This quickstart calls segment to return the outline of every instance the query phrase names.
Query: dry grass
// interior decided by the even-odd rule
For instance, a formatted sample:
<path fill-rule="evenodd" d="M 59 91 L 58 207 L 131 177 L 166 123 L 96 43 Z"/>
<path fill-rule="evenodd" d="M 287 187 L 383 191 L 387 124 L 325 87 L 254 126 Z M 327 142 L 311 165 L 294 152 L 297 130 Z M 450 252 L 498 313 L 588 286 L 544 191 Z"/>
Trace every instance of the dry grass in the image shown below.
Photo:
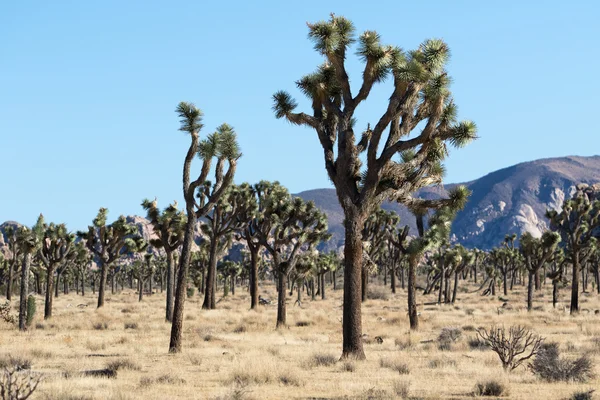
<path fill-rule="evenodd" d="M 496 297 L 483 297 L 475 293 L 460 293 L 456 305 L 422 306 L 436 300 L 436 294 L 425 298 L 419 292 L 420 332 L 409 333 L 405 291 L 379 299 L 369 299 L 363 306 L 363 329 L 370 339 L 365 345 L 366 361 L 339 361 L 341 342 L 342 291 L 329 290 L 327 301 L 304 299 L 302 308 L 294 306 L 295 294 L 288 298 L 288 328 L 275 330 L 276 306 L 261 307 L 258 311 L 248 310 L 250 300 L 247 292 L 242 289 L 220 301 L 217 310 L 205 311 L 197 294 L 186 302 L 183 354 L 168 355 L 170 325 L 164 322 L 164 295 L 155 294 L 138 303 L 136 294 L 129 290 L 108 297 L 104 309 L 73 307 L 81 303 L 95 304 L 91 292 L 85 298 L 72 294 L 56 297 L 53 319 L 35 324 L 29 332 L 20 333 L 6 323 L 0 323 L 0 363 L 19 363 L 45 376 L 33 399 L 164 399 L 167 392 L 170 399 L 301 399 L 314 398 L 337 399 L 457 399 L 472 398 L 478 383 L 497 381 L 510 391 L 501 398 L 520 399 L 569 399 L 577 392 L 583 393 L 600 386 L 600 316 L 594 313 L 600 306 L 600 300 L 594 293 L 586 297 L 582 307 L 591 311 L 571 318 L 563 308 L 568 305 L 568 290 L 561 291 L 563 302 L 555 310 L 549 302 L 551 287 L 547 286 L 543 297 L 536 296 L 533 304 L 541 310 L 527 313 L 525 309 L 526 290 L 520 287 L 509 295 L 511 310 L 500 308 L 503 302 Z M 584 383 L 544 382 L 524 367 L 505 375 L 495 353 L 476 343 L 474 329 L 493 325 L 507 326 L 521 324 L 561 346 L 563 356 L 570 360 L 587 354 L 593 362 L 595 377 Z M 83 371 L 118 370 L 116 378 L 85 376 Z M 261 295 L 274 299 L 276 295 L 273 285 L 262 285 Z M 380 294 L 385 290 L 374 281 L 369 286 Z M 462 329 L 462 336 L 448 331 L 449 327 Z"/>

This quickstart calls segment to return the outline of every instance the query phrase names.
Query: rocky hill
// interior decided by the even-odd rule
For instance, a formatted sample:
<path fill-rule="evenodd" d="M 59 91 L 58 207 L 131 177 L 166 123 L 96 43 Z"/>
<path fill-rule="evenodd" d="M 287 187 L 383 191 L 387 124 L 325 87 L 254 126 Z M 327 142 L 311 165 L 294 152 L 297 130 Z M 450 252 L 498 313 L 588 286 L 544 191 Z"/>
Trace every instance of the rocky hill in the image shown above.
<path fill-rule="evenodd" d="M 453 237 L 465 246 L 488 249 L 498 244 L 508 232 L 520 234 L 527 231 L 537 236 L 548 226 L 544 215 L 547 208 L 558 208 L 566 198 L 571 197 L 579 183 L 594 184 L 600 181 L 600 156 L 586 157 L 571 156 L 567 157 L 543 159 L 519 164 L 493 172 L 476 180 L 464 183 L 472 192 L 471 198 L 465 209 L 459 213 L 453 225 Z M 333 189 L 319 189 L 302 192 L 297 195 L 307 200 L 313 200 L 329 217 L 330 229 L 334 237 L 328 246 L 338 246 L 343 244 L 343 214 Z M 405 207 L 387 202 L 383 207 L 397 212 L 401 217 L 401 223 L 411 225 L 411 233 L 416 232 L 414 218 Z M 450 184 L 443 187 L 424 188 L 418 195 L 427 198 L 445 195 L 446 190 L 456 185 Z"/>
<path fill-rule="evenodd" d="M 453 238 L 465 246 L 488 249 L 497 245 L 508 232 L 520 234 L 527 231 L 537 236 L 548 226 L 544 215 L 547 208 L 559 208 L 565 199 L 571 197 L 579 183 L 592 184 L 600 182 L 600 156 L 586 157 L 571 156 L 567 157 L 543 159 L 519 164 L 493 172 L 478 179 L 464 184 L 473 192 L 465 209 L 459 213 L 453 225 Z M 343 213 L 333 189 L 316 189 L 298 193 L 304 200 L 311 200 L 328 215 L 330 230 L 334 237 L 324 246 L 325 250 L 336 249 L 342 246 L 344 241 Z M 383 208 L 397 212 L 401 218 L 401 223 L 411 226 L 411 235 L 416 232 L 414 218 L 406 208 L 396 203 L 384 203 Z M 154 235 L 146 218 L 136 216 L 127 216 L 128 222 L 136 224 L 139 232 L 146 240 Z M 418 195 L 425 198 L 433 198 L 445 195 L 446 191 L 456 185 L 449 184 L 442 187 L 431 187 L 421 190 Z M 5 245 L 4 228 L 10 225 L 19 226 L 16 222 L 10 221 L 0 225 L 0 252 L 8 253 Z M 199 243 L 201 234 L 199 227 L 196 231 Z M 232 256 L 239 259 L 239 248 Z"/>

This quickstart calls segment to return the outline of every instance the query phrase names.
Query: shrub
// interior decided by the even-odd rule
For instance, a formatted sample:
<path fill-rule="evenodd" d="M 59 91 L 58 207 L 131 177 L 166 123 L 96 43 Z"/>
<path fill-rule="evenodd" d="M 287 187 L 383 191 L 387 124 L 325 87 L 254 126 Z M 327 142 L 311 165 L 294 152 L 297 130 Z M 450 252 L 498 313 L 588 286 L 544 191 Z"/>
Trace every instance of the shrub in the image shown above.
<path fill-rule="evenodd" d="M 473 337 L 468 340 L 468 342 L 469 348 L 473 350 L 478 350 L 482 351 L 488 349 L 488 346 L 486 342 L 482 340 L 477 337 Z"/>
<path fill-rule="evenodd" d="M 437 358 L 429 361 L 429 367 L 433 369 L 440 368 L 448 366 L 455 367 L 456 365 L 456 361 L 451 359 L 443 358 Z"/>
<path fill-rule="evenodd" d="M 409 382 L 401 381 L 397 381 L 393 383 L 393 388 L 394 392 L 399 398 L 404 399 L 408 399 L 409 397 L 410 388 L 410 384 Z"/>
<path fill-rule="evenodd" d="M 138 323 L 134 322 L 125 322 L 124 324 L 124 328 L 125 330 L 130 329 L 138 329 Z"/>
<path fill-rule="evenodd" d="M 338 361 L 338 357 L 332 354 L 324 353 L 316 353 L 311 356 L 311 357 L 308 364 L 311 366 L 315 367 L 324 366 L 329 366 L 333 365 Z"/>
<path fill-rule="evenodd" d="M 383 359 L 380 359 L 380 367 L 384 368 L 388 368 L 396 371 L 400 374 L 402 375 L 409 374 L 410 371 L 409 368 L 406 364 L 396 360 L 390 360 L 385 358 L 381 358 Z"/>
<path fill-rule="evenodd" d="M 289 371 L 285 371 L 280 373 L 278 377 L 278 381 L 284 385 L 289 386 L 301 386 L 302 384 L 301 380 L 294 374 Z"/>
<path fill-rule="evenodd" d="M 186 293 L 188 298 L 191 297 L 193 297 L 195 293 L 195 289 L 192 287 L 188 287 Z"/>
<path fill-rule="evenodd" d="M 356 368 L 355 364 L 353 362 L 349 361 L 345 361 L 342 365 L 342 371 L 349 372 L 355 372 Z"/>
<path fill-rule="evenodd" d="M 11 306 L 9 301 L 4 302 L 6 303 L 0 305 L 0 319 L 5 321 L 6 322 L 11 324 L 15 324 L 17 321 L 16 317 L 12 314 L 11 313 Z"/>
<path fill-rule="evenodd" d="M 438 348 L 441 350 L 451 350 L 452 344 L 460 338 L 462 334 L 462 330 L 459 328 L 449 327 L 445 327 L 447 328 L 443 328 L 438 337 Z"/>
<path fill-rule="evenodd" d="M 0 372 L 0 392 L 3 400 L 24 400 L 30 397 L 36 389 L 41 380 L 41 376 L 32 374 L 31 372 L 24 374 L 20 372 L 20 370 L 13 366 L 8 368 L 5 367 L 3 371 Z"/>
<path fill-rule="evenodd" d="M 30 370 L 32 364 L 30 359 L 21 356 L 5 355 L 0 356 L 0 369 L 13 369 L 16 371 Z"/>
<path fill-rule="evenodd" d="M 36 301 L 34 296 L 33 295 L 29 295 L 27 299 L 26 318 L 26 324 L 28 327 L 32 325 L 31 324 L 35 315 L 36 311 Z"/>
<path fill-rule="evenodd" d="M 108 323 L 106 322 L 97 322 L 93 324 L 93 328 L 96 330 L 107 330 L 108 328 Z"/>
<path fill-rule="evenodd" d="M 389 300 L 390 296 L 390 294 L 386 288 L 384 287 L 369 287 L 367 291 L 367 298 L 373 300 Z"/>
<path fill-rule="evenodd" d="M 586 354 L 574 360 L 560 359 L 558 343 L 553 342 L 542 345 L 539 351 L 530 367 L 532 371 L 543 379 L 549 382 L 563 381 L 568 382 L 573 381 L 584 382 L 593 377 L 593 365 L 591 360 Z"/>
<path fill-rule="evenodd" d="M 141 371 L 141 367 L 135 363 L 130 360 L 126 359 L 120 359 L 109 362 L 108 365 L 107 363 L 106 369 L 114 371 L 125 370 Z"/>
<path fill-rule="evenodd" d="M 486 381 L 477 383 L 474 390 L 474 394 L 477 396 L 496 396 L 508 395 L 508 391 L 504 384 L 498 381 L 494 380 L 488 380 Z"/>
<path fill-rule="evenodd" d="M 478 335 L 493 351 L 497 353 L 501 361 L 505 371 L 512 371 L 524 362 L 537 354 L 543 342 L 544 338 L 535 334 L 524 327 L 520 326 L 511 326 L 507 332 L 504 327 L 500 328 L 492 326 L 489 332 L 484 328 L 477 329 Z"/>
<path fill-rule="evenodd" d="M 297 321 L 296 324 L 297 327 L 306 327 L 311 325 L 312 323 L 309 321 L 299 320 L 301 321 Z"/>
<path fill-rule="evenodd" d="M 239 325 L 235 328 L 234 328 L 233 332 L 236 333 L 243 333 L 247 331 L 247 329 L 245 325 L 241 324 L 242 325 Z"/>
<path fill-rule="evenodd" d="M 580 392 L 576 392 L 568 399 L 571 400 L 592 400 L 593 398 L 593 392 L 596 390 L 589 390 L 591 391 Z"/>

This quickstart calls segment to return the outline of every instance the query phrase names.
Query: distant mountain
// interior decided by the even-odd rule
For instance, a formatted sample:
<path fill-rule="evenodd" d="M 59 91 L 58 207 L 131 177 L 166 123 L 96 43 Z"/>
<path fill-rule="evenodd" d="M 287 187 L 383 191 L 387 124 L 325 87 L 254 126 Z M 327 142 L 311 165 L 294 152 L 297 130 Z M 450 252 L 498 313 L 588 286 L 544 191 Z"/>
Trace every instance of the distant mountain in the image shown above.
<path fill-rule="evenodd" d="M 486 249 L 496 246 L 509 233 L 520 234 L 527 231 L 537 236 L 548 226 L 544 214 L 548 208 L 558 209 L 564 200 L 570 198 L 580 183 L 593 184 L 600 182 L 600 156 L 584 157 L 570 156 L 566 157 L 543 159 L 519 164 L 493 172 L 478 179 L 464 184 L 473 192 L 465 209 L 458 214 L 453 226 L 453 237 L 464 246 Z M 316 189 L 296 194 L 306 200 L 311 200 L 328 215 L 331 234 L 334 236 L 327 247 L 339 247 L 344 243 L 343 213 L 336 196 L 334 189 Z M 413 235 L 416 231 L 414 218 L 405 207 L 395 203 L 384 203 L 383 208 L 396 211 L 400 215 L 402 224 L 408 224 Z M 431 187 L 423 189 L 417 194 L 421 197 L 429 198 L 442 196 L 456 184 L 450 184 L 443 187 Z"/>
<path fill-rule="evenodd" d="M 506 234 L 529 232 L 537 236 L 548 226 L 544 214 L 548 208 L 558 209 L 564 200 L 570 198 L 576 190 L 576 186 L 582 183 L 592 185 L 600 182 L 600 156 L 584 157 L 570 156 L 566 157 L 543 159 L 519 164 L 493 172 L 473 181 L 464 184 L 473 192 L 465 209 L 458 214 L 453 226 L 452 234 L 455 240 L 468 247 L 475 247 L 489 249 L 499 244 Z M 323 246 L 325 250 L 336 249 L 342 246 L 344 242 L 343 213 L 336 196 L 334 189 L 316 189 L 302 192 L 295 195 L 307 200 L 311 200 L 328 215 L 329 228 L 333 238 Z M 403 205 L 387 202 L 382 207 L 396 212 L 400 215 L 402 224 L 407 224 L 411 227 L 410 234 L 417 233 L 414 218 Z M 128 221 L 137 225 L 139 234 L 149 240 L 153 235 L 150 224 L 145 218 L 137 216 L 127 216 Z M 421 189 L 417 195 L 424 198 L 434 198 L 442 196 L 456 184 Z M 8 221 L 0 225 L 0 252 L 7 254 L 6 239 L 3 232 L 7 226 L 19 226 L 18 222 Z M 236 244 L 237 251 L 230 256 L 238 259 L 240 244 Z M 198 226 L 196 232 L 198 245 L 202 235 Z"/>

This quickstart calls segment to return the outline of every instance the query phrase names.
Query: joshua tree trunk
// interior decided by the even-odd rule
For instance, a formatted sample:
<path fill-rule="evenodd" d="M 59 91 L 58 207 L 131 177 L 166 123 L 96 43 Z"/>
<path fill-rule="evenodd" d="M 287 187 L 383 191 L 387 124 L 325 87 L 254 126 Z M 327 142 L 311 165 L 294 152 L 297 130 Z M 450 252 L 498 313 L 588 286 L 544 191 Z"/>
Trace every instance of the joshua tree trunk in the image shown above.
<path fill-rule="evenodd" d="M 232 273 L 230 277 L 230 283 L 232 296 L 236 295 L 235 294 L 235 275 Z"/>
<path fill-rule="evenodd" d="M 354 214 L 350 212 L 345 212 L 345 241 L 344 254 L 345 258 L 344 279 L 344 298 L 343 321 L 343 351 L 342 358 L 366 359 L 363 348 L 362 335 L 361 295 L 362 291 L 361 283 L 362 257 L 362 230 L 364 223 L 364 216 Z"/>
<path fill-rule="evenodd" d="M 27 302 L 29 282 L 29 273 L 31 261 L 31 253 L 26 252 L 23 257 L 21 276 L 20 298 L 19 309 L 19 328 L 22 332 L 27 329 L 26 322 L 27 306 Z"/>
<path fill-rule="evenodd" d="M 411 256 L 409 261 L 408 274 L 408 310 L 410 325 L 410 330 L 418 330 L 418 318 L 416 300 L 416 271 L 418 260 L 416 256 Z"/>
<path fill-rule="evenodd" d="M 441 304 L 442 302 L 442 297 L 444 286 L 444 280 L 445 274 L 444 267 L 442 264 L 442 268 L 440 274 L 440 279 L 438 297 L 438 302 L 436 303 Z"/>
<path fill-rule="evenodd" d="M 171 333 L 169 348 L 169 352 L 173 353 L 177 353 L 181 352 L 182 344 L 182 333 L 184 305 L 187 291 L 187 281 L 188 269 L 191 256 L 191 249 L 194 236 L 194 229 L 197 219 L 193 208 L 193 204 L 186 204 L 187 217 L 186 230 L 179 260 L 178 278 L 176 284 L 175 300 Z"/>
<path fill-rule="evenodd" d="M 576 249 L 573 253 L 573 260 L 572 290 L 571 295 L 570 314 L 575 314 L 579 312 L 579 271 L 580 269 L 579 254 Z"/>
<path fill-rule="evenodd" d="M 336 275 L 336 271 L 334 270 L 332 274 L 332 278 L 333 288 L 334 291 L 337 290 Z"/>
<path fill-rule="evenodd" d="M 277 317 L 276 328 L 285 327 L 286 325 L 286 293 L 287 275 L 281 268 L 277 262 L 278 274 L 278 300 Z"/>
<path fill-rule="evenodd" d="M 6 291 L 6 297 L 9 302 L 12 298 L 12 286 L 14 267 L 13 262 L 9 262 L 8 273 L 8 277 Z"/>
<path fill-rule="evenodd" d="M 138 291 L 139 293 L 138 297 L 138 301 L 140 301 L 141 302 L 143 298 L 143 287 L 144 285 L 142 277 L 140 276 L 138 280 Z"/>
<path fill-rule="evenodd" d="M 326 299 L 325 284 L 325 273 L 324 273 L 322 274 L 321 275 L 321 299 L 324 300 Z"/>
<path fill-rule="evenodd" d="M 56 281 L 54 285 L 53 284 L 54 292 L 54 296 L 57 297 L 59 296 L 59 291 L 61 272 L 59 267 L 57 270 L 56 268 Z"/>
<path fill-rule="evenodd" d="M 503 292 L 505 296 L 508 294 L 508 271 L 505 271 L 507 272 L 503 274 Z"/>
<path fill-rule="evenodd" d="M 367 267 L 366 269 L 364 265 L 362 265 L 361 282 L 361 301 L 364 302 L 367 300 L 368 282 L 368 272 Z"/>
<path fill-rule="evenodd" d="M 558 301 L 558 282 L 557 280 L 553 280 L 553 308 L 556 308 L 556 305 Z"/>
<path fill-rule="evenodd" d="M 172 322 L 173 316 L 173 305 L 174 297 L 173 299 L 174 285 L 174 262 L 173 253 L 169 251 L 167 254 L 167 279 L 166 296 L 166 319 L 168 322 Z"/>
<path fill-rule="evenodd" d="M 52 317 L 52 306 L 54 290 L 54 266 L 47 268 L 46 291 L 45 298 L 44 319 L 48 319 Z"/>
<path fill-rule="evenodd" d="M 457 271 L 455 271 L 455 275 L 453 291 L 451 302 L 453 304 L 454 304 L 456 299 L 457 293 L 458 284 L 459 278 L 459 272 Z"/>
<path fill-rule="evenodd" d="M 534 282 L 535 278 L 535 274 L 534 273 L 530 271 L 529 274 L 528 282 L 527 299 L 527 310 L 530 311 L 532 310 L 533 296 Z"/>
<path fill-rule="evenodd" d="M 216 268 L 217 257 L 216 257 L 218 241 L 216 237 L 211 240 L 210 245 L 209 262 L 206 281 L 204 302 L 202 306 L 203 309 L 215 309 L 215 294 Z"/>
<path fill-rule="evenodd" d="M 396 265 L 395 261 L 392 261 L 390 271 L 390 280 L 391 290 L 394 295 L 396 292 Z"/>
<path fill-rule="evenodd" d="M 98 299 L 97 308 L 103 307 L 104 305 L 105 295 L 105 291 L 107 279 L 108 269 L 109 266 L 103 261 L 102 262 L 100 278 L 98 293 Z"/>
<path fill-rule="evenodd" d="M 311 300 L 314 301 L 315 299 L 315 278 L 313 277 L 312 276 L 310 285 L 311 291 Z"/>

